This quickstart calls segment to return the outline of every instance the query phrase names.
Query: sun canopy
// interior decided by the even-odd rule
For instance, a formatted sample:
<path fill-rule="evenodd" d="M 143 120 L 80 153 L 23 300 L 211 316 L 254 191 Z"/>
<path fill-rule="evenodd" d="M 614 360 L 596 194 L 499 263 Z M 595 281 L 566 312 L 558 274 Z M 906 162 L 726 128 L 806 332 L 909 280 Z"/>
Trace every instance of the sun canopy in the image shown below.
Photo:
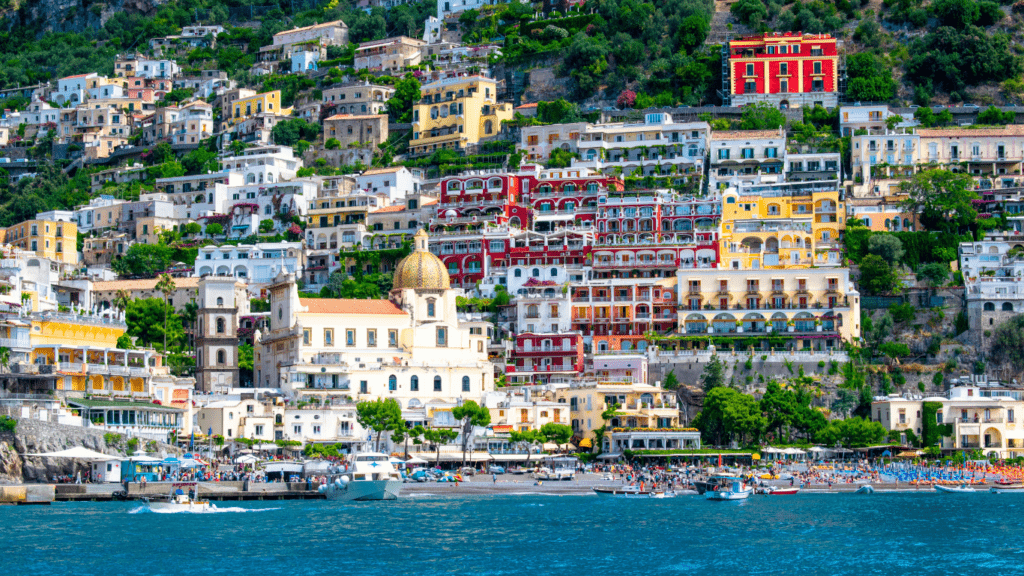
<path fill-rule="evenodd" d="M 66 450 L 44 453 L 35 453 L 23 454 L 27 456 L 55 458 L 69 458 L 93 462 L 97 462 L 113 460 L 121 460 L 120 456 L 113 456 L 94 451 L 83 447 L 75 447 Z"/>
<path fill-rule="evenodd" d="M 406 464 L 426 464 L 429 462 L 428 461 L 415 456 L 406 461 Z"/>
<path fill-rule="evenodd" d="M 258 462 L 259 459 L 255 456 L 247 454 L 248 455 L 243 455 L 238 457 L 233 461 L 236 463 L 247 464 L 254 463 Z"/>

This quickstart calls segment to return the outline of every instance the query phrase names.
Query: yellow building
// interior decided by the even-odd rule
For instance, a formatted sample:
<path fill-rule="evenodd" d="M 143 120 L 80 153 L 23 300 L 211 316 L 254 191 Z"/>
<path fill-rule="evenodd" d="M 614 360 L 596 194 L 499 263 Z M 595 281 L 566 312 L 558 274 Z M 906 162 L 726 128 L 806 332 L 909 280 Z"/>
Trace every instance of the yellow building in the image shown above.
<path fill-rule="evenodd" d="M 840 235 L 845 228 L 846 208 L 838 190 L 828 187 L 813 189 L 797 189 L 798 183 L 787 189 L 751 194 L 746 188 L 743 196 L 731 189 L 723 195 L 722 228 L 720 243 L 720 267 L 736 270 L 807 268 L 814 266 L 839 266 L 842 262 Z"/>
<path fill-rule="evenodd" d="M 496 80 L 477 75 L 442 79 L 423 85 L 421 89 L 421 100 L 413 108 L 413 138 L 410 142 L 411 154 L 428 154 L 440 148 L 463 149 L 487 139 L 496 138 L 501 129 L 501 123 L 512 119 L 513 112 L 511 103 L 498 103 L 496 99 Z"/>
<path fill-rule="evenodd" d="M 666 391 L 659 387 L 642 383 L 608 382 L 599 382 L 556 390 L 556 402 L 569 404 L 571 427 L 579 438 L 595 439 L 593 430 L 606 426 L 606 435 L 602 441 L 607 443 L 613 428 L 646 429 L 669 429 L 677 426 L 679 413 L 673 392 Z M 605 421 L 601 415 L 614 404 L 618 404 L 616 415 Z"/>
<path fill-rule="evenodd" d="M 232 102 L 230 108 L 230 115 L 227 121 L 229 126 L 237 125 L 258 114 L 269 113 L 279 115 L 289 115 L 292 109 L 283 109 L 281 105 L 281 93 L 279 89 L 239 99 Z"/>
<path fill-rule="evenodd" d="M 77 243 L 77 224 L 69 222 L 42 220 L 29 220 L 2 230 L 2 243 L 14 246 L 26 251 L 34 252 L 37 256 L 54 260 L 73 265 L 78 264 Z"/>

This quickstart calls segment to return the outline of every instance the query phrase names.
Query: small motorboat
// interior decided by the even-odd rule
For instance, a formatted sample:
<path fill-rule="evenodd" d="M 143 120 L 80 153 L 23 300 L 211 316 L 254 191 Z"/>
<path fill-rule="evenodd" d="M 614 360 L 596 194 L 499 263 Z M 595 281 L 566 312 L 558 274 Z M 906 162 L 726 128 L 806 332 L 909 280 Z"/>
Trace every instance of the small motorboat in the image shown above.
<path fill-rule="evenodd" d="M 704 493 L 706 499 L 711 500 L 723 501 L 730 500 L 743 500 L 748 498 L 753 492 L 753 488 L 749 486 L 741 480 L 734 480 L 730 482 L 724 482 L 718 485 L 712 487 Z"/>
<path fill-rule="evenodd" d="M 875 490 L 872 485 L 866 484 L 857 489 L 854 493 L 857 494 L 874 494 Z"/>
<path fill-rule="evenodd" d="M 1024 484 L 1004 484 L 1002 485 L 994 486 L 989 488 L 989 493 L 1006 494 L 1024 494 Z"/>
<path fill-rule="evenodd" d="M 634 486 L 610 487 L 594 487 L 593 489 L 596 495 L 603 497 L 634 498 L 671 498 L 677 494 L 673 491 L 667 491 L 660 489 L 655 490 L 645 489 L 641 490 L 639 486 Z"/>
<path fill-rule="evenodd" d="M 180 487 L 172 488 L 172 493 L 163 497 L 148 498 L 144 499 L 145 504 L 151 511 L 164 512 L 206 512 L 213 508 L 209 501 L 198 499 L 195 487 L 189 487 L 188 493 Z"/>
<path fill-rule="evenodd" d="M 761 493 L 764 495 L 794 495 L 800 492 L 800 487 L 780 487 L 768 486 L 763 489 Z"/>
<path fill-rule="evenodd" d="M 934 487 L 936 491 L 946 493 L 974 493 L 977 491 L 971 485 L 962 484 L 958 486 L 953 486 L 935 485 Z"/>

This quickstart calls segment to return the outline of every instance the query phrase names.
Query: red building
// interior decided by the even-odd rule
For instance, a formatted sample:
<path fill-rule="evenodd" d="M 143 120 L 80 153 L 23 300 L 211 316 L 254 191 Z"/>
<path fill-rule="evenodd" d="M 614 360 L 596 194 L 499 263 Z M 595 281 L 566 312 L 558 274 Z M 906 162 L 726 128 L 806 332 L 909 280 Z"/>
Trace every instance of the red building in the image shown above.
<path fill-rule="evenodd" d="M 572 226 L 593 227 L 600 200 L 609 191 L 620 191 L 624 189 L 624 182 L 620 177 L 597 174 L 581 168 L 564 168 L 544 169 L 538 166 L 528 165 L 523 167 L 519 175 L 522 183 L 523 202 L 533 208 L 534 213 L 531 228 L 537 231 L 551 231 L 563 226 Z"/>
<path fill-rule="evenodd" d="M 806 34 L 786 32 L 747 37 L 730 42 L 724 57 L 729 70 L 728 89 L 732 106 L 740 106 L 762 102 L 767 102 L 781 108 L 821 105 L 827 107 L 837 107 L 842 74 L 838 40 L 828 34 Z"/>
<path fill-rule="evenodd" d="M 516 176 L 508 174 L 470 174 L 441 180 L 441 192 L 437 209 L 437 217 L 430 222 L 431 231 L 446 230 L 469 231 L 480 230 L 486 223 L 495 224 L 509 224 L 520 229 L 529 219 L 529 208 L 520 205 L 520 179 Z"/>
<path fill-rule="evenodd" d="M 522 333 L 515 336 L 515 346 L 510 364 L 506 365 L 506 373 L 510 381 L 544 383 L 553 375 L 576 376 L 584 371 L 584 343 L 582 335 L 573 333 L 561 334 L 544 334 Z"/>

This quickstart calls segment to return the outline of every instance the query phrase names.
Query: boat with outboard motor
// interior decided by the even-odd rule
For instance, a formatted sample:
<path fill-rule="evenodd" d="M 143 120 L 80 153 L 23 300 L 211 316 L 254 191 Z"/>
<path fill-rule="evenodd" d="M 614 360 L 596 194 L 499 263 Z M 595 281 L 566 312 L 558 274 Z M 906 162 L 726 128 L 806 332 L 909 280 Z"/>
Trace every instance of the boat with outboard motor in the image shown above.
<path fill-rule="evenodd" d="M 400 474 L 391 463 L 387 455 L 379 453 L 359 453 L 352 458 L 350 472 L 318 489 L 329 500 L 357 501 L 394 500 L 398 499 L 403 482 Z"/>
<path fill-rule="evenodd" d="M 677 496 L 674 491 L 660 489 L 647 489 L 634 485 L 614 487 L 594 487 L 593 489 L 596 495 L 600 497 L 633 498 L 671 498 Z"/>
<path fill-rule="evenodd" d="M 935 485 L 934 487 L 936 491 L 946 493 L 973 493 L 978 492 L 971 486 L 966 484 L 962 484 L 957 486 L 953 486 Z"/>
<path fill-rule="evenodd" d="M 706 499 L 722 501 L 731 500 L 740 500 L 747 499 L 753 492 L 753 487 L 747 484 L 740 478 L 735 478 L 721 477 L 718 483 L 708 488 L 704 494 Z"/>
<path fill-rule="evenodd" d="M 213 508 L 209 501 L 198 498 L 198 485 L 194 483 L 177 483 L 172 485 L 171 492 L 166 496 L 144 497 L 143 501 L 149 510 L 162 512 L 205 512 Z"/>

